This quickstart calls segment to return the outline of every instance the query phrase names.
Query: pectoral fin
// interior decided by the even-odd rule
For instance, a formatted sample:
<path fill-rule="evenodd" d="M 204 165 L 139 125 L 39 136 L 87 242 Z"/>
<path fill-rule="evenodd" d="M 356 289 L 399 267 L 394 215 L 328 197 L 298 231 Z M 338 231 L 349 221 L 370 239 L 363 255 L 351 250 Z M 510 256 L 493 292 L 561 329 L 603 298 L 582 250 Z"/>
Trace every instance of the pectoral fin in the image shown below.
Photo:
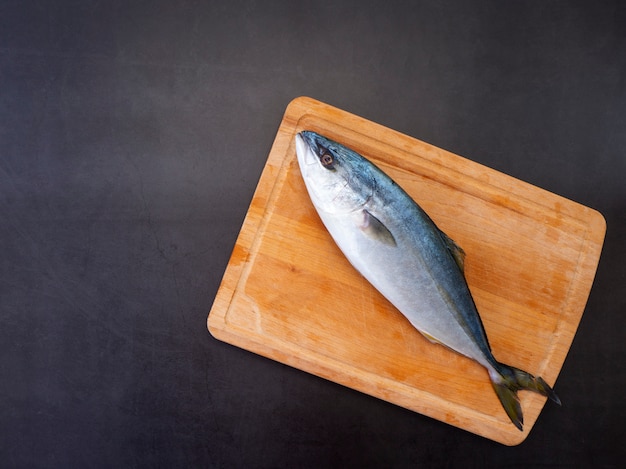
<path fill-rule="evenodd" d="M 363 210 L 362 213 L 363 217 L 362 222 L 359 227 L 365 235 L 390 246 L 396 246 L 397 244 L 393 235 L 385 225 L 367 210 Z"/>
<path fill-rule="evenodd" d="M 447 249 L 449 250 L 458 266 L 463 273 L 464 271 L 464 262 L 466 254 L 462 248 L 453 240 L 449 237 L 442 231 L 440 231 L 443 240 L 446 245 Z"/>

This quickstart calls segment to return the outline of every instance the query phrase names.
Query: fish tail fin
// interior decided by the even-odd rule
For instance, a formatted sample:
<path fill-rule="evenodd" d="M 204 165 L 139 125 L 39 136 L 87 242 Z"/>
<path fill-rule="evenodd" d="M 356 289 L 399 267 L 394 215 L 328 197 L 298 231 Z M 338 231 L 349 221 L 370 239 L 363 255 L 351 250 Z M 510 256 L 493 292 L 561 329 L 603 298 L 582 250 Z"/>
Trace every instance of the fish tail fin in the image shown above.
<path fill-rule="evenodd" d="M 491 383 L 505 411 L 515 426 L 522 432 L 523 426 L 523 415 L 519 399 L 517 392 L 521 390 L 527 390 L 535 392 L 547 397 L 561 406 L 561 401 L 549 385 L 540 377 L 536 377 L 531 374 L 519 369 L 503 364 L 499 363 L 495 373 L 490 373 Z"/>

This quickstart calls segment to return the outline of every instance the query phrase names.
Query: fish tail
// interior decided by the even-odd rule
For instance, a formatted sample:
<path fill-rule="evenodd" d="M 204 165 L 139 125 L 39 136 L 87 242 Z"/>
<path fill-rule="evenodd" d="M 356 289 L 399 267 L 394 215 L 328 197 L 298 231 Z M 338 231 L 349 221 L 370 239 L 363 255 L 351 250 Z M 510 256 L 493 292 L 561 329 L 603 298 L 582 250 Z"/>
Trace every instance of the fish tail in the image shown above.
<path fill-rule="evenodd" d="M 547 397 L 561 406 L 561 401 L 549 385 L 540 377 L 536 377 L 531 374 L 519 369 L 503 364 L 499 364 L 495 371 L 490 373 L 492 385 L 505 411 L 515 426 L 522 432 L 523 426 L 523 415 L 519 399 L 517 392 L 521 390 L 527 390 L 535 392 Z"/>

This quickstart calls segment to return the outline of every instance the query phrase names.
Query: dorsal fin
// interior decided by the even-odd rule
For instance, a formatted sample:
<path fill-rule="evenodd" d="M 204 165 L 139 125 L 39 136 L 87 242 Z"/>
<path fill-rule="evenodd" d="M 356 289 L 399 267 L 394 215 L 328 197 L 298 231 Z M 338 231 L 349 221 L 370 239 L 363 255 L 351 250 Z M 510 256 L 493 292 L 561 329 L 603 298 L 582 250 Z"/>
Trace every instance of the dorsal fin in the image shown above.
<path fill-rule="evenodd" d="M 363 233 L 372 238 L 385 244 L 396 247 L 396 242 L 394 236 L 384 224 L 368 211 L 365 208 L 362 212 L 363 218 L 359 227 L 363 232 Z"/>
<path fill-rule="evenodd" d="M 450 252 L 462 272 L 464 272 L 464 261 L 466 255 L 464 251 L 454 240 L 447 236 L 444 232 L 440 230 L 440 233 L 445 244 L 447 248 Z"/>

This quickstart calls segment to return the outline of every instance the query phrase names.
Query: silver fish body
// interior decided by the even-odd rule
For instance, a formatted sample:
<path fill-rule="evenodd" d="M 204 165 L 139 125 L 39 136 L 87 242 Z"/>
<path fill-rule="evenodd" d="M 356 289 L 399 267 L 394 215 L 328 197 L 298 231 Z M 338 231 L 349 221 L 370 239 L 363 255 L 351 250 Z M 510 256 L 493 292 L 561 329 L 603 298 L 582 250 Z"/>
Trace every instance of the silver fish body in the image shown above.
<path fill-rule="evenodd" d="M 349 148 L 313 132 L 303 131 L 296 136 L 296 152 L 302 175 L 310 197 L 322 221 L 336 243 L 353 266 L 407 318 L 416 329 L 433 342 L 441 344 L 477 362 L 486 368 L 495 391 L 512 422 L 521 430 L 524 421 L 516 390 L 526 389 L 546 395 L 559 404 L 559 399 L 543 379 L 499 362 L 494 358 L 483 326 L 463 273 L 464 252 L 458 245 L 440 230 L 425 212 L 389 177 L 369 161 Z"/>

